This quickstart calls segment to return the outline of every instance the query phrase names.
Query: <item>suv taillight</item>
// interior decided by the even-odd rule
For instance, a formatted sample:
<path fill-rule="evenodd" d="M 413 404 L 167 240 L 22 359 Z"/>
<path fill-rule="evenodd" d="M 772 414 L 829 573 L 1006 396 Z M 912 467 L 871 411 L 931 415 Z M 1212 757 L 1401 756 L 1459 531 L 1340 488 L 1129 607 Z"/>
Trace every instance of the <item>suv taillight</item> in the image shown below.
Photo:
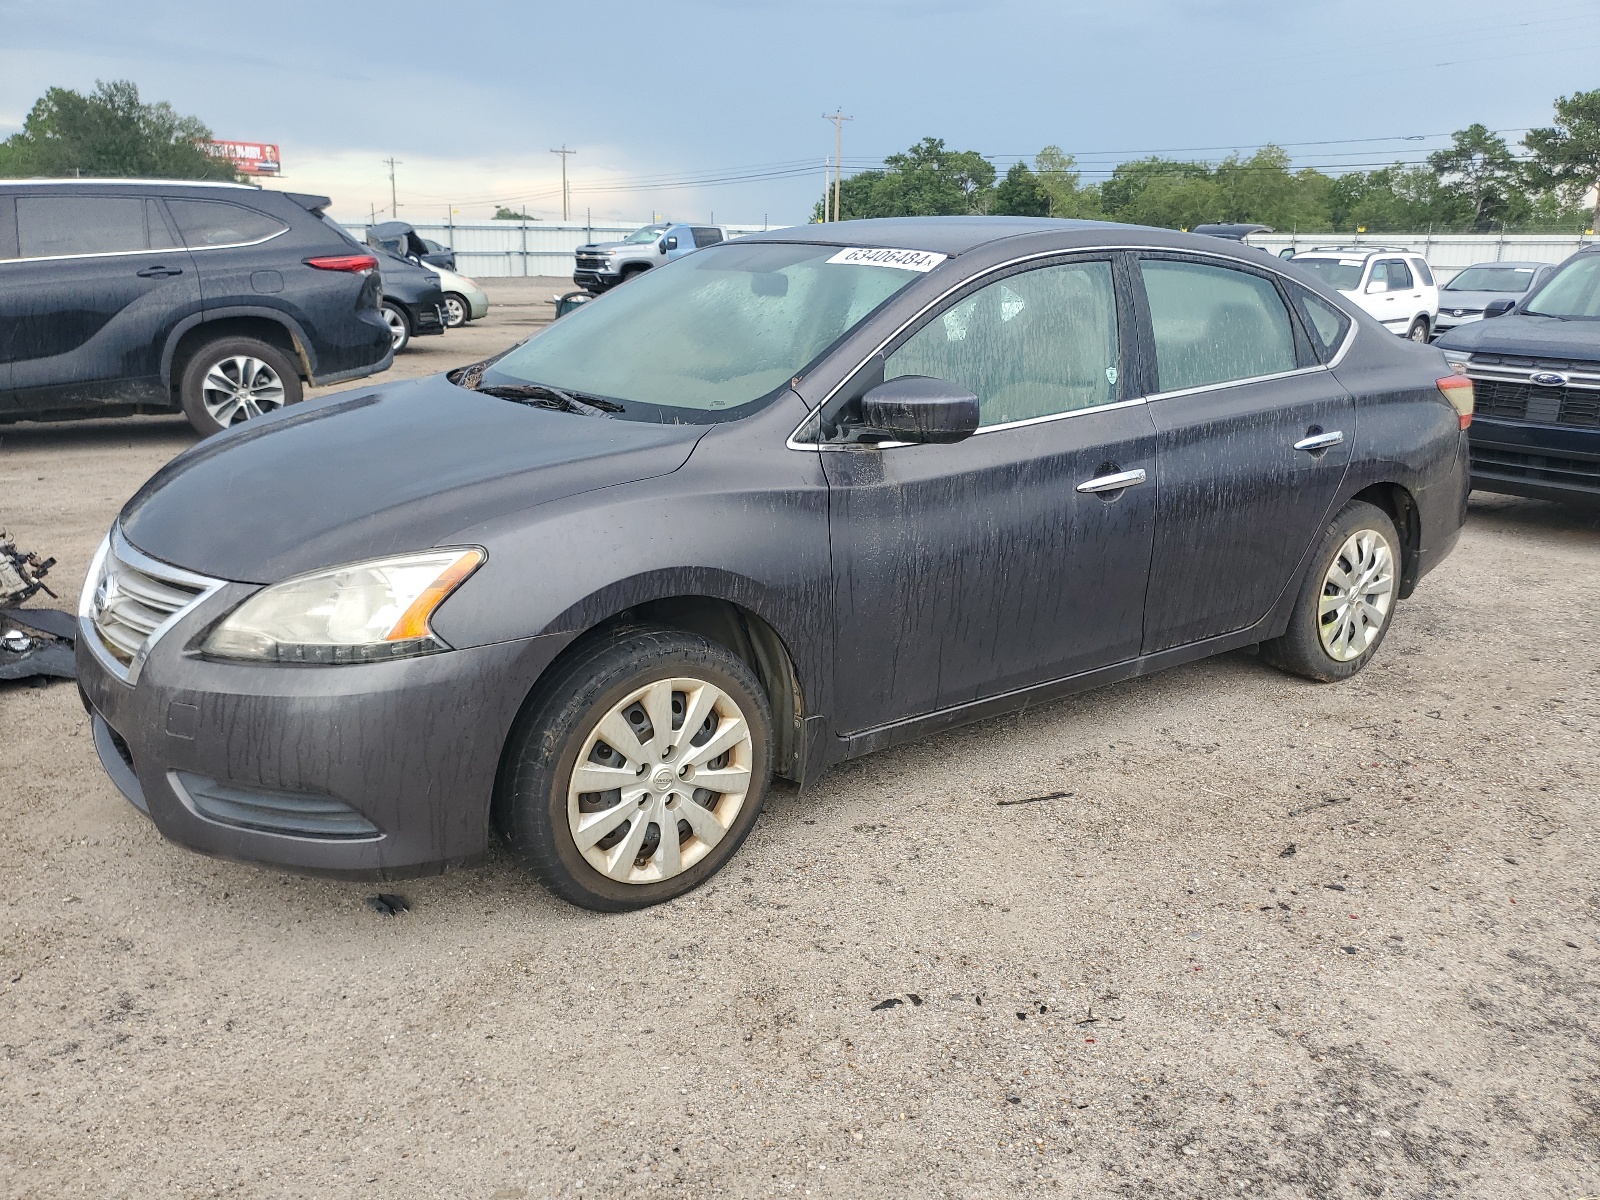
<path fill-rule="evenodd" d="M 375 256 L 365 254 L 316 257 L 305 260 L 306 264 L 316 269 L 356 273 L 366 273 L 377 268 L 378 262 Z"/>
<path fill-rule="evenodd" d="M 1464 430 L 1470 426 L 1474 411 L 1474 387 L 1471 379 L 1463 375 L 1452 375 L 1437 380 L 1437 387 L 1457 412 L 1459 429 Z"/>

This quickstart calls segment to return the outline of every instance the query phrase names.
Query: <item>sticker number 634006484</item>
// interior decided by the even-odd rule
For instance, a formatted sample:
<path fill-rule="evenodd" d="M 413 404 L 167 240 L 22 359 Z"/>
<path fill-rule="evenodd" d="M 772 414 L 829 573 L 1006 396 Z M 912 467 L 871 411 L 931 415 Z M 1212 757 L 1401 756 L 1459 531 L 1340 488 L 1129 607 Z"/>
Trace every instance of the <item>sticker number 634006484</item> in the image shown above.
<path fill-rule="evenodd" d="M 923 273 L 930 271 L 948 258 L 945 254 L 917 250 L 889 248 L 849 248 L 840 251 L 826 261 L 831 264 L 866 265 L 889 267 Z"/>

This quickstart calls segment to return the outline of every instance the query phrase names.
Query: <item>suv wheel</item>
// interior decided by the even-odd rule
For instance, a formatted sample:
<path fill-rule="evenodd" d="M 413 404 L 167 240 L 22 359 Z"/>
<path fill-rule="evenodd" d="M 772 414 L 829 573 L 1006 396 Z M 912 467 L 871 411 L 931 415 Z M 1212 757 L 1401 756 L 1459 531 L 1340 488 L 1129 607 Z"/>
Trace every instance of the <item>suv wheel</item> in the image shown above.
<path fill-rule="evenodd" d="M 457 293 L 446 293 L 444 301 L 445 324 L 447 328 L 457 328 L 463 326 L 471 320 L 471 310 L 468 301 Z"/>
<path fill-rule="evenodd" d="M 703 883 L 732 857 L 756 820 L 767 791 L 772 738 L 770 712 L 764 692 L 748 665 L 727 648 L 696 635 L 665 629 L 631 629 L 596 642 L 566 664 L 525 713 L 508 741 L 496 803 L 497 818 L 517 856 L 548 889 L 569 902 L 598 911 L 628 911 L 672 899 Z"/>
<path fill-rule="evenodd" d="M 1325 683 L 1342 680 L 1357 674 L 1374 657 L 1389 627 L 1397 594 L 1401 563 L 1399 538 L 1390 516 L 1372 504 L 1353 500 L 1329 523 L 1302 587 L 1284 636 L 1262 644 L 1263 658 L 1282 670 Z"/>
<path fill-rule="evenodd" d="M 180 398 L 183 411 L 192 425 L 204 437 L 227 427 L 302 400 L 302 384 L 296 366 L 284 351 L 266 342 L 244 336 L 216 340 L 201 347 L 187 362 L 180 381 Z"/>
<path fill-rule="evenodd" d="M 1426 343 L 1429 339 L 1430 328 L 1428 318 L 1424 316 L 1418 316 L 1408 330 L 1407 338 L 1413 342 Z"/>
<path fill-rule="evenodd" d="M 393 351 L 397 354 L 404 350 L 410 341 L 412 334 L 409 318 L 403 309 L 395 303 L 385 300 L 381 307 L 382 316 L 390 331 Z"/>

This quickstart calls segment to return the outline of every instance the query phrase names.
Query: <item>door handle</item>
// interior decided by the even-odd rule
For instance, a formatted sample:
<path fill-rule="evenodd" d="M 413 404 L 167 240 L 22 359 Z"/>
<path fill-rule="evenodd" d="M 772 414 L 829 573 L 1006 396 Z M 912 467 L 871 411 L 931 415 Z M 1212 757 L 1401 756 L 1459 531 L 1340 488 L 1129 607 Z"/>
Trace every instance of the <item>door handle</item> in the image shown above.
<path fill-rule="evenodd" d="M 1093 478 L 1078 485 L 1076 490 L 1081 493 L 1102 493 L 1121 490 L 1128 487 L 1144 483 L 1147 477 L 1145 469 L 1125 470 Z"/>
<path fill-rule="evenodd" d="M 1294 443 L 1294 450 L 1316 453 L 1340 444 L 1344 441 L 1344 434 L 1340 431 L 1327 432 L 1311 434 Z"/>
<path fill-rule="evenodd" d="M 136 272 L 137 276 L 143 278 L 161 278 L 179 275 L 183 273 L 181 268 L 171 268 L 161 265 L 155 265 Z"/>

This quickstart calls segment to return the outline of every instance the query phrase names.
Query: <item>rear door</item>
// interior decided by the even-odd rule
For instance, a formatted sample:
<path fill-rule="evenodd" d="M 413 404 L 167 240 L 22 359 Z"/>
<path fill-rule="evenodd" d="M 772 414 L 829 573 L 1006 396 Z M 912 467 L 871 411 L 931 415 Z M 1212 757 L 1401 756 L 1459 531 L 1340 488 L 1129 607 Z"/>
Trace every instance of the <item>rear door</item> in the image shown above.
<path fill-rule="evenodd" d="M 1143 643 L 1146 654 L 1246 629 L 1267 615 L 1320 529 L 1345 473 L 1355 432 L 1353 401 L 1319 360 L 1317 350 L 1271 273 L 1217 260 L 1152 254 L 1141 257 L 1140 269 L 1160 391 L 1147 402 L 1156 430 L 1159 509 Z"/>
<path fill-rule="evenodd" d="M 218 309 L 253 306 L 284 307 L 284 257 L 282 237 L 291 229 L 286 221 L 258 209 L 229 201 L 170 196 L 164 201 L 198 268 L 203 305 L 212 316 Z"/>
<path fill-rule="evenodd" d="M 1412 271 L 1401 258 L 1384 259 L 1374 264 L 1372 280 L 1376 283 L 1381 277 L 1385 286 L 1383 291 L 1371 293 L 1372 306 L 1369 310 L 1392 331 L 1403 333 L 1418 310 L 1416 306 L 1420 301 Z"/>
<path fill-rule="evenodd" d="M 200 293 L 194 265 L 156 201 L 132 189 L 126 194 L 97 189 L 58 193 L 32 191 L 15 197 L 16 257 L 0 263 L 0 360 L 8 367 L 7 404 L 15 410 L 44 413 L 104 404 L 166 402 L 168 395 L 160 374 L 167 334 L 181 319 L 200 310 Z"/>

